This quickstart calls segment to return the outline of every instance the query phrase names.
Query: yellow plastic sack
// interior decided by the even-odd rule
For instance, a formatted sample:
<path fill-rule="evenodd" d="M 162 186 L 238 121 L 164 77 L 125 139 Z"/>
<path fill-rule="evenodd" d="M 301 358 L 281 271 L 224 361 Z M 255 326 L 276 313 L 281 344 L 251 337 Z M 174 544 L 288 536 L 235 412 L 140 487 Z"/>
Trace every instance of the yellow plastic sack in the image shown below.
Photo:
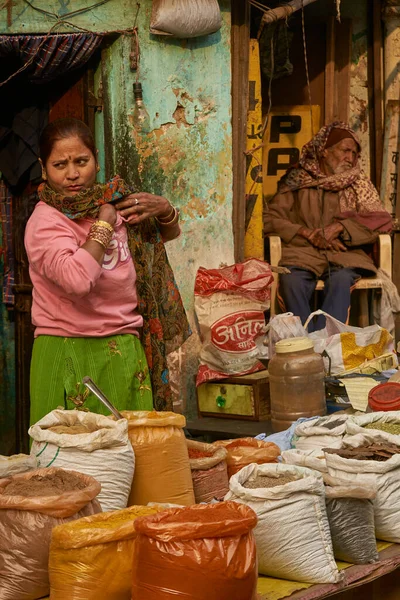
<path fill-rule="evenodd" d="M 158 507 L 134 506 L 123 510 L 104 513 L 80 519 L 75 522 L 53 528 L 49 560 L 50 600 L 99 600 L 103 598 L 109 600 L 131 600 L 133 554 L 136 535 L 134 525 L 136 517 L 152 515 L 163 509 Z"/>
<path fill-rule="evenodd" d="M 135 453 L 135 471 L 128 505 L 146 505 L 150 502 L 167 503 L 182 505 L 190 505 L 195 503 L 191 472 L 187 447 L 183 429 L 186 423 L 185 416 L 171 412 L 141 411 L 123 411 L 122 415 L 128 420 L 128 435 Z"/>

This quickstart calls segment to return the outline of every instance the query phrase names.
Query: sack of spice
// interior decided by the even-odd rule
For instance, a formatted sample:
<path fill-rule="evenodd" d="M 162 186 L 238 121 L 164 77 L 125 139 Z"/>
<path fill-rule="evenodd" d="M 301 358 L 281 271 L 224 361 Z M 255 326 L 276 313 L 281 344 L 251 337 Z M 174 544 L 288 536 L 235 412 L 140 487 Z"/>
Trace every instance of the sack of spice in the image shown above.
<path fill-rule="evenodd" d="M 258 519 L 254 532 L 256 538 L 259 573 L 276 578 L 312 583 L 335 583 L 341 580 L 341 576 L 335 563 L 329 526 L 325 504 L 325 492 L 323 479 L 321 474 L 306 468 L 288 465 L 260 465 L 252 464 L 244 468 L 230 479 L 230 491 L 225 498 L 245 505 L 253 509 Z"/>
<path fill-rule="evenodd" d="M 294 435 L 292 441 L 292 446 L 299 450 L 321 449 L 325 447 L 340 447 L 341 443 L 346 431 L 346 421 L 350 415 L 344 414 L 336 414 L 318 418 L 303 422 L 296 426 Z"/>
<path fill-rule="evenodd" d="M 200 504 L 188 507 L 173 509 L 148 517 L 142 517 L 136 520 L 135 527 L 138 534 L 134 551 L 132 600 L 216 600 L 257 600 L 257 562 L 255 541 L 252 530 L 256 524 L 256 517 L 253 511 L 247 507 L 231 502 L 222 502 L 215 504 Z"/>
<path fill-rule="evenodd" d="M 371 489 L 376 488 L 376 496 L 373 501 L 374 507 L 375 531 L 377 538 L 386 541 L 400 543 L 400 446 L 396 446 L 383 441 L 379 431 L 366 430 L 364 434 L 359 434 L 345 438 L 340 449 L 325 449 L 326 462 L 328 470 L 328 474 L 335 478 L 351 482 L 355 485 L 362 480 L 362 485 L 366 485 Z"/>
<path fill-rule="evenodd" d="M 316 470 L 321 473 L 327 473 L 326 459 L 323 450 L 311 449 L 313 450 L 304 450 L 293 449 L 282 452 L 282 463 L 287 464 L 294 465 Z"/>
<path fill-rule="evenodd" d="M 222 500 L 229 489 L 229 484 L 226 459 L 227 453 L 226 449 L 221 447 L 216 447 L 212 444 L 208 444 L 191 440 L 186 440 L 188 449 L 195 499 L 196 503 L 209 502 L 214 499 Z"/>
<path fill-rule="evenodd" d="M 381 439 L 394 444 L 400 444 L 400 411 L 383 411 L 381 412 L 376 412 L 360 415 L 350 415 L 346 423 L 346 431 L 348 435 L 364 434 L 371 430 L 372 431 L 378 432 Z"/>
<path fill-rule="evenodd" d="M 102 511 L 96 497 L 100 491 L 100 484 L 91 477 L 77 472 L 54 468 L 35 470 L 0 480 L 0 600 L 35 600 L 49 594 L 48 558 L 52 530 L 54 526 Z"/>
<path fill-rule="evenodd" d="M 14 475 L 32 470 L 37 468 L 37 461 L 35 456 L 33 456 L 22 454 L 16 454 L 18 455 L 6 456 L 0 456 L 0 479 L 3 478 L 10 477 Z"/>
<path fill-rule="evenodd" d="M 103 511 L 117 510 L 126 507 L 131 487 L 135 463 L 134 453 L 128 438 L 128 425 L 126 419 L 114 421 L 105 416 L 93 413 L 74 410 L 53 410 L 29 429 L 29 434 L 34 441 L 31 448 L 31 455 L 37 458 L 39 467 L 46 467 L 50 465 L 70 470 L 76 470 L 91 476 L 100 482 L 102 488 L 98 498 Z"/>
<path fill-rule="evenodd" d="M 136 536 L 135 521 L 138 517 L 151 515 L 165 509 L 154 506 L 150 507 L 134 506 L 118 511 L 98 514 L 55 527 L 52 533 L 49 562 L 50 594 L 51 600 L 98 600 L 103 597 L 109 600 L 130 600 L 132 587 L 132 567 L 134 544 Z"/>
<path fill-rule="evenodd" d="M 133 505 L 146 505 L 150 502 L 184 505 L 194 504 L 195 500 L 186 440 L 183 430 L 187 422 L 183 415 L 171 412 L 143 411 L 122 411 L 123 416 L 128 420 L 128 435 L 134 449 L 136 461 L 135 472 L 128 504 Z"/>
<path fill-rule="evenodd" d="M 214 442 L 214 446 L 219 446 L 225 448 L 227 452 L 228 477 L 230 478 L 244 467 L 252 463 L 262 464 L 267 463 L 276 463 L 277 459 L 280 454 L 280 449 L 275 443 L 261 441 L 254 438 L 246 437 L 248 438 L 242 438 L 226 440 L 219 440 Z"/>
<path fill-rule="evenodd" d="M 327 513 L 331 532 L 334 554 L 336 559 L 355 564 L 367 564 L 377 562 L 379 558 L 376 545 L 374 518 L 374 509 L 373 500 L 376 495 L 376 488 L 371 488 L 366 481 L 361 478 L 354 484 L 350 482 L 336 479 L 326 474 L 324 476 Z"/>

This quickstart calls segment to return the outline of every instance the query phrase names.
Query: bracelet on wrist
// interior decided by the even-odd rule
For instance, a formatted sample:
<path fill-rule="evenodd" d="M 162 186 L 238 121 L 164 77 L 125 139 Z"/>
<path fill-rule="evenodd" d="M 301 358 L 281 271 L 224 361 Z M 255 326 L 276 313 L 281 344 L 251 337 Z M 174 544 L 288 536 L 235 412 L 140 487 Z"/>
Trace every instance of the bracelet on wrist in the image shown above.
<path fill-rule="evenodd" d="M 168 215 L 161 217 L 155 217 L 161 222 L 165 221 L 163 220 L 169 221 L 174 214 L 175 216 L 175 208 L 171 205 L 170 204 L 171 209 Z"/>
<path fill-rule="evenodd" d="M 156 219 L 160 225 L 165 226 L 176 224 L 179 220 L 179 209 L 176 209 L 174 206 L 173 209 L 173 214 L 172 218 L 168 221 L 165 221 L 160 219 L 156 217 Z"/>
<path fill-rule="evenodd" d="M 110 243 L 113 236 L 114 231 L 112 227 L 109 223 L 98 221 L 92 224 L 87 237 L 87 240 L 95 241 L 99 243 L 106 250 Z"/>

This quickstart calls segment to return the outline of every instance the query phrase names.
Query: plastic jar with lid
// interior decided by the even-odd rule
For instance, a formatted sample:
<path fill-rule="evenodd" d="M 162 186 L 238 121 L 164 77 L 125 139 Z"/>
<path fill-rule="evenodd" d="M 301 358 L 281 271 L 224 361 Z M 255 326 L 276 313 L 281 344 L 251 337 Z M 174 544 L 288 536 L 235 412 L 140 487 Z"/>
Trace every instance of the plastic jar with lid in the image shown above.
<path fill-rule="evenodd" d="M 326 408 L 324 378 L 325 374 L 323 358 L 314 351 L 313 341 L 306 337 L 299 337 L 280 340 L 275 347 L 276 355 L 272 357 L 268 365 L 270 386 L 271 408 L 271 416 L 273 431 L 285 430 L 300 417 L 322 416 L 326 414 Z"/>

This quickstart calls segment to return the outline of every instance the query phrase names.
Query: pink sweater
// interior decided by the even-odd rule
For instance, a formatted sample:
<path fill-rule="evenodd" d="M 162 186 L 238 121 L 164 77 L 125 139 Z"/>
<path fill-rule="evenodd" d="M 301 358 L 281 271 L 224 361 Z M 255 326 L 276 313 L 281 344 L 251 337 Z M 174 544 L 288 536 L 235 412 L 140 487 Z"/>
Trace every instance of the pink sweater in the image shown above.
<path fill-rule="evenodd" d="M 30 265 L 30 275 L 33 285 L 32 321 L 35 326 L 35 336 L 48 335 L 67 337 L 104 337 L 119 334 L 137 334 L 137 329 L 143 325 L 142 317 L 137 313 L 136 272 L 127 244 L 127 232 L 122 217 L 118 215 L 114 236 L 106 252 L 102 266 L 84 249 L 80 247 L 85 243 L 87 235 L 94 219 L 71 220 L 55 209 L 40 201 L 37 205 L 27 224 L 25 235 L 25 243 Z"/>

